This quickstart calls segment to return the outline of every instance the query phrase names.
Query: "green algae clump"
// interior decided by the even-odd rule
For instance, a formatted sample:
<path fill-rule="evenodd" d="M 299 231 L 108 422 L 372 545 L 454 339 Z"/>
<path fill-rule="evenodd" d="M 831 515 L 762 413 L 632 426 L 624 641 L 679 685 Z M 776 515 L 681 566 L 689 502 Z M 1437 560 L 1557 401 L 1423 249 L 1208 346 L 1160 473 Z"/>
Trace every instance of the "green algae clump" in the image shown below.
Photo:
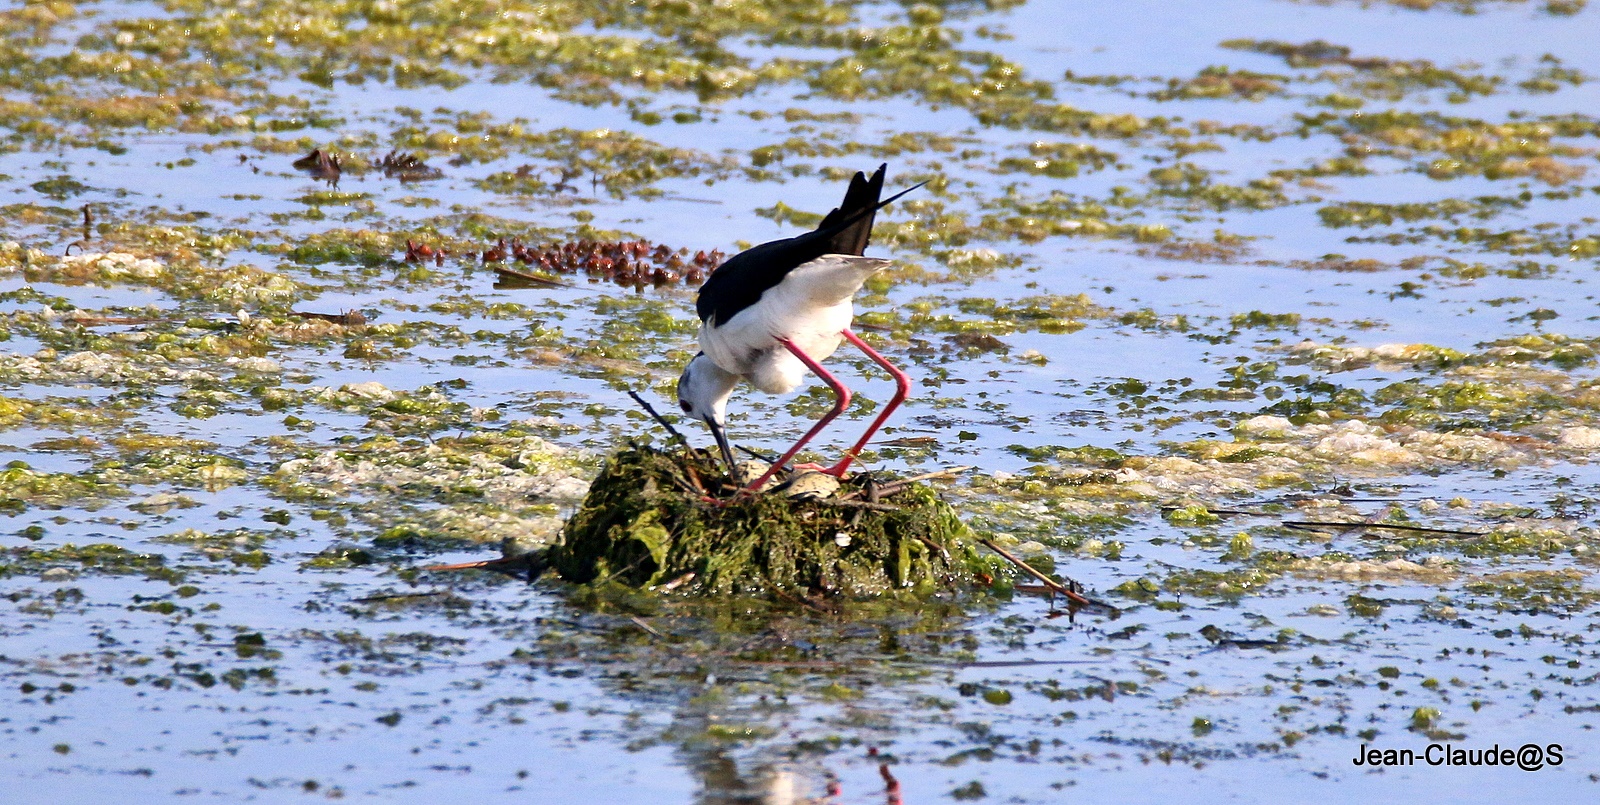
<path fill-rule="evenodd" d="M 988 585 L 997 574 L 991 558 L 982 555 L 966 526 L 928 485 L 907 483 L 881 506 L 851 505 L 866 497 L 866 476 L 845 479 L 838 492 L 827 498 L 786 497 L 780 489 L 712 504 L 695 490 L 700 484 L 727 484 L 727 477 L 710 458 L 698 452 L 664 451 L 636 443 L 610 456 L 578 511 L 566 522 L 561 541 L 551 550 L 550 563 L 565 580 L 576 583 L 617 582 L 636 587 L 666 585 L 692 595 L 785 597 L 821 595 L 863 599 L 903 590 L 922 595 Z M 857 501 L 844 498 L 860 492 Z"/>

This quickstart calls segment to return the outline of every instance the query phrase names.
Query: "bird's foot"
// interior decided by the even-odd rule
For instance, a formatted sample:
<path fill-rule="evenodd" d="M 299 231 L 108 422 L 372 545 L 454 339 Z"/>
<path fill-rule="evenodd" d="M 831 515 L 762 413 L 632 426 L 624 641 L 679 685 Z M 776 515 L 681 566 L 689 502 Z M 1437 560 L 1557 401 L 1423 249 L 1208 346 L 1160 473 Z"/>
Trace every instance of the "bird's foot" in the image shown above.
<path fill-rule="evenodd" d="M 818 471 L 835 477 L 841 479 L 847 474 L 852 464 L 856 461 L 856 457 L 852 455 L 848 455 L 831 467 L 822 467 L 818 465 L 810 465 Z"/>
<path fill-rule="evenodd" d="M 831 466 L 827 466 L 810 462 L 793 465 L 796 473 L 807 471 L 815 472 L 841 479 L 845 476 L 854 460 L 853 458 L 847 458 Z"/>

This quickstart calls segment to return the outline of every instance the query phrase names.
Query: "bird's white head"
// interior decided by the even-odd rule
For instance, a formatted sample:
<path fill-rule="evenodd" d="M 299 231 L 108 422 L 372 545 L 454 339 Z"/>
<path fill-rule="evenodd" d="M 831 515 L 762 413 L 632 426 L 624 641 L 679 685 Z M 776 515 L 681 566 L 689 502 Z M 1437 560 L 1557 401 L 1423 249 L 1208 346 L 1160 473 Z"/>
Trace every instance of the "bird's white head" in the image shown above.
<path fill-rule="evenodd" d="M 726 404 L 740 377 L 722 369 L 702 352 L 696 355 L 686 366 L 678 382 L 677 389 L 680 408 L 687 415 L 705 422 L 714 435 L 720 450 L 731 471 L 735 463 L 731 448 L 725 434 Z"/>

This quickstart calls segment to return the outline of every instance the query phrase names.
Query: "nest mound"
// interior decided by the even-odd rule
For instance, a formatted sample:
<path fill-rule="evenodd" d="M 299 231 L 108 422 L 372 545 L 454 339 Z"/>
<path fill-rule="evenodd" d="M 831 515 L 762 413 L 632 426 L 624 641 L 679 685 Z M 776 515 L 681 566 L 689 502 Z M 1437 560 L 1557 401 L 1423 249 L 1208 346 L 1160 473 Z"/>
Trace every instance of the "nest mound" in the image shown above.
<path fill-rule="evenodd" d="M 787 496 L 782 488 L 734 499 L 720 506 L 707 502 L 701 489 L 723 498 L 735 488 L 719 464 L 701 451 L 668 452 L 635 443 L 611 456 L 579 509 L 565 524 L 561 541 L 551 550 L 550 561 L 563 578 L 574 583 L 617 582 L 635 587 L 666 586 L 697 595 L 823 595 L 859 598 L 906 590 L 921 594 L 968 588 L 994 571 L 955 512 L 924 483 L 875 482 L 894 495 L 879 503 L 867 502 L 872 482 L 865 474 L 846 478 L 830 496 Z"/>

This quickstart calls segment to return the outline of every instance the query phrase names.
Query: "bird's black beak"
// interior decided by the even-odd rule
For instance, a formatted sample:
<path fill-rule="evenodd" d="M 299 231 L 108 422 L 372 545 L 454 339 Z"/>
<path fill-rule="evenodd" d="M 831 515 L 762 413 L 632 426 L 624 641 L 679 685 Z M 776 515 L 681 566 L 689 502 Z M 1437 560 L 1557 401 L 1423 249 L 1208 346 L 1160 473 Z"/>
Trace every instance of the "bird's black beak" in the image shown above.
<path fill-rule="evenodd" d="M 722 455 L 728 467 L 729 477 L 737 481 L 737 470 L 733 452 L 723 427 L 710 418 L 706 418 L 705 421 L 713 434 Z"/>

